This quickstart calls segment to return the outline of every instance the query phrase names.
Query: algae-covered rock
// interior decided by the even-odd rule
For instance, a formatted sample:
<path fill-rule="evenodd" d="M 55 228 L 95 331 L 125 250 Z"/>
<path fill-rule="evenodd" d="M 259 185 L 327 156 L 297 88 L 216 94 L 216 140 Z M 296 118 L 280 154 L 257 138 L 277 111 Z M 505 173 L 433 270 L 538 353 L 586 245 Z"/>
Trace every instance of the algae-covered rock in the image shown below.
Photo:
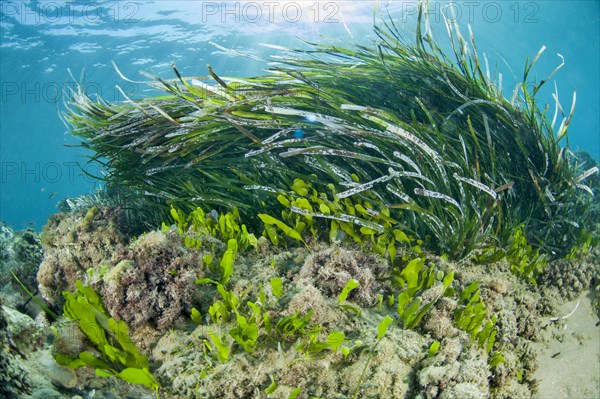
<path fill-rule="evenodd" d="M 338 323 L 337 328 L 355 332 L 353 338 L 364 341 L 363 347 L 358 348 L 346 359 L 338 352 L 328 352 L 313 358 L 297 351 L 293 343 L 266 343 L 251 354 L 239 351 L 226 363 L 208 362 L 204 354 L 202 338 L 208 340 L 207 329 L 222 332 L 217 326 L 199 326 L 191 335 L 181 331 L 173 331 L 161 338 L 153 351 L 153 356 L 161 365 L 155 372 L 170 397 L 181 398 L 227 398 L 254 397 L 258 392 L 263 391 L 271 384 L 271 376 L 278 386 L 272 397 L 286 397 L 298 387 L 302 390 L 301 398 L 315 397 L 335 399 L 351 397 L 358 386 L 360 397 L 382 398 L 405 397 L 411 393 L 411 387 L 407 379 L 413 367 L 423 355 L 426 347 L 427 339 L 412 331 L 394 330 L 379 345 L 376 352 L 372 352 L 376 331 L 367 324 L 349 320 L 347 326 Z M 368 318 L 376 318 L 371 313 Z"/>
<path fill-rule="evenodd" d="M 361 306 L 374 306 L 378 301 L 377 294 L 389 291 L 389 283 L 384 279 L 390 276 L 390 268 L 386 261 L 374 255 L 358 251 L 332 247 L 313 254 L 307 259 L 299 273 L 299 277 L 311 281 L 314 286 L 320 289 L 323 294 L 330 297 L 338 296 L 348 281 L 355 278 L 360 285 L 349 294 L 349 299 L 355 301 Z"/>
<path fill-rule="evenodd" d="M 178 236 L 173 232 L 166 234 L 155 230 L 140 237 L 128 247 L 122 249 L 116 253 L 112 262 L 113 266 L 107 269 L 100 285 L 105 305 L 112 317 L 125 321 L 135 336 L 135 329 L 142 328 L 157 329 L 162 331 L 175 326 L 182 315 L 189 314 L 193 305 L 193 296 L 196 290 L 195 280 L 203 276 L 201 269 L 202 259 L 200 252 L 186 247 Z M 148 329 L 145 334 L 147 339 L 152 335 Z"/>
<path fill-rule="evenodd" d="M 238 321 L 232 310 L 223 321 L 216 321 L 210 312 L 214 304 L 226 300 L 215 284 L 193 284 L 196 279 L 215 275 L 203 262 L 202 257 L 213 245 L 203 245 L 200 250 L 186 247 L 180 236 L 173 230 L 146 233 L 127 245 L 114 244 L 112 256 L 84 276 L 100 293 L 110 315 L 127 323 L 133 341 L 150 359 L 151 371 L 161 386 L 161 395 L 170 398 L 235 398 L 260 396 L 275 381 L 276 387 L 270 396 L 286 398 L 300 388 L 300 398 L 316 397 L 336 399 L 357 397 L 484 398 L 530 397 L 537 388 L 532 376 L 537 364 L 536 352 L 531 351 L 531 342 L 546 339 L 539 332 L 543 316 L 552 310 L 557 296 L 541 297 L 541 293 L 557 292 L 555 287 L 536 287 L 512 274 L 509 264 L 503 261 L 492 265 L 458 265 L 425 253 L 428 263 L 446 274 L 454 272 L 453 293 L 443 297 L 445 287 L 436 281 L 418 295 L 421 301 L 434 303 L 421 322 L 412 330 L 405 329 L 400 322 L 390 326 L 382 340 L 377 341 L 378 325 L 385 315 L 395 316 L 397 303 L 387 304 L 391 294 L 400 290 L 389 281 L 392 264 L 365 250 L 313 242 L 310 248 L 277 249 L 266 244 L 257 252 L 251 250 L 237 255 L 231 280 L 222 287 L 237 298 L 237 312 L 249 321 L 253 318 L 248 301 L 268 314 L 271 321 L 270 333 L 260 322 L 257 345 L 247 352 L 233 337 L 232 332 Z M 505 361 L 492 368 L 488 365 L 489 354 L 457 327 L 454 318 L 461 292 L 474 281 L 480 282 L 480 296 L 487 309 L 487 318 L 497 314 L 496 348 L 500 348 Z M 97 378 L 90 368 L 81 368 L 72 373 L 46 367 L 45 379 L 61 389 L 94 389 L 101 395 L 117 392 L 125 386 L 121 380 L 117 386 L 110 380 Z M 319 330 L 314 340 L 326 342 L 331 332 L 342 332 L 347 351 L 325 349 L 308 353 L 304 334 L 285 335 L 279 321 L 294 317 L 307 318 L 306 334 L 313 328 Z M 54 351 L 75 356 L 84 351 L 95 352 L 75 323 L 55 322 Z M 353 278 L 361 283 L 344 302 L 360 310 L 360 314 L 338 305 L 338 297 L 346 282 Z M 229 350 L 228 361 L 222 362 L 215 355 L 214 333 L 225 343 Z M 273 278 L 281 278 L 283 292 L 277 298 L 271 284 Z M 428 349 L 435 339 L 441 342 L 439 352 L 428 356 Z M 200 312 L 195 328 L 189 316 L 192 306 Z M 213 254 L 217 260 L 225 246 L 215 241 Z M 381 306 L 377 294 L 383 294 L 384 302 Z"/>
<path fill-rule="evenodd" d="M 0 397 L 11 399 L 16 399 L 27 393 L 30 389 L 26 371 L 19 365 L 17 358 L 23 354 L 18 353 L 18 348 L 16 348 L 12 342 L 12 338 L 8 333 L 9 322 L 4 311 L 4 307 L 0 305 Z"/>
<path fill-rule="evenodd" d="M 6 303 L 12 306 L 16 306 L 30 298 L 27 296 L 13 276 L 13 272 L 30 292 L 36 292 L 37 286 L 36 275 L 43 256 L 40 235 L 31 229 L 19 231 L 14 231 L 0 222 L 0 288 L 8 284 L 15 295 L 10 299 L 7 290 L 4 291 Z"/>
<path fill-rule="evenodd" d="M 486 398 L 490 396 L 488 380 L 490 370 L 486 359 L 480 355 L 467 335 L 462 332 L 458 337 L 442 339 L 440 350 L 435 356 L 426 358 L 421 364 L 421 369 L 417 372 L 419 388 L 422 398 L 430 398 L 461 399 L 465 398 L 474 399 Z"/>
<path fill-rule="evenodd" d="M 422 327 L 425 331 L 431 334 L 433 338 L 440 340 L 445 337 L 453 337 L 458 334 L 458 330 L 453 321 L 453 314 L 457 305 L 456 300 L 449 298 L 441 298 L 438 302 L 424 317 Z"/>
<path fill-rule="evenodd" d="M 42 237 L 44 256 L 37 275 L 40 292 L 45 299 L 59 308 L 63 302 L 62 291 L 73 291 L 77 280 L 85 280 L 87 271 L 111 260 L 115 252 L 127 244 L 127 228 L 125 224 L 123 212 L 117 208 L 98 207 L 94 212 L 76 212 L 68 213 L 62 212 L 52 216 L 43 230 Z"/>
<path fill-rule="evenodd" d="M 600 284 L 600 256 L 596 255 L 597 248 L 592 248 L 589 252 L 580 257 L 568 260 L 561 259 L 551 263 L 547 266 L 544 273 L 541 277 L 541 284 L 546 287 L 556 287 L 561 297 L 571 300 L 577 297 L 583 290 L 587 290 L 594 284 Z"/>
<path fill-rule="evenodd" d="M 237 255 L 231 280 L 218 291 L 216 284 L 194 284 L 195 279 L 218 276 L 201 259 L 212 248 L 215 264 L 226 246 L 216 239 L 204 240 L 201 249 L 188 248 L 175 230 L 147 232 L 128 245 L 114 243 L 110 256 L 81 275 L 100 292 L 110 316 L 127 322 L 132 339 L 142 352 L 150 356 L 151 371 L 162 386 L 161 394 L 169 398 L 239 398 L 260 395 L 275 382 L 271 397 L 287 397 L 300 388 L 300 397 L 349 398 L 358 392 L 358 398 L 420 397 L 420 398 L 532 397 L 537 385 L 532 376 L 538 364 L 530 343 L 546 339 L 539 331 L 544 316 L 547 316 L 556 306 L 552 303 L 559 299 L 558 287 L 541 285 L 537 287 L 513 274 L 506 260 L 491 265 L 456 264 L 426 253 L 427 267 L 436 267 L 435 276 L 456 274 L 447 297 L 444 286 L 436 280 L 419 294 L 420 301 L 433 303 L 421 323 L 411 330 L 403 328 L 402 322 L 391 324 L 382 340 L 378 341 L 378 324 L 386 314 L 397 319 L 397 294 L 401 288 L 391 284 L 392 264 L 367 249 L 310 242 L 310 248 L 277 249 L 264 243 L 259 251 L 250 250 Z M 488 364 L 489 354 L 457 327 L 454 320 L 456 310 L 461 306 L 460 293 L 473 282 L 479 282 L 479 296 L 486 306 L 486 320 L 495 314 L 497 318 L 496 348 L 501 351 L 505 361 L 493 367 Z M 98 395 L 110 395 L 112 380 L 97 379 L 92 369 L 78 369 L 75 374 L 48 367 L 41 381 L 35 383 L 47 391 L 44 381 L 51 381 L 57 389 L 97 389 Z M 54 351 L 77 356 L 82 351 L 94 352 L 76 324 L 61 322 L 55 325 Z M 271 325 L 268 333 L 264 324 L 258 323 L 258 343 L 250 351 L 233 339 L 238 315 L 253 323 L 252 317 L 263 318 L 262 312 L 269 315 Z M 314 342 L 326 342 L 331 332 L 343 333 L 347 352 L 322 348 L 313 353 L 308 350 L 307 337 L 315 328 Z M 224 302 L 227 295 L 235 295 L 236 310 L 219 321 L 210 312 L 218 301 Z M 338 304 L 338 296 L 350 278 L 358 280 L 360 285 L 349 294 L 345 303 L 360 311 L 360 315 Z M 279 323 L 294 316 L 307 323 L 303 333 L 287 334 Z M 217 360 L 214 337 L 217 336 L 228 347 L 228 361 Z M 276 297 L 271 280 L 281 278 L 282 292 Z M 194 306 L 200 313 L 194 330 L 189 314 Z M 442 342 L 436 354 L 427 354 L 434 339 Z M 77 234 L 96 234 L 98 230 L 77 230 Z M 59 243 L 67 250 L 73 243 L 67 240 Z M 250 302 L 259 309 L 260 317 L 250 309 Z M 386 299 L 380 304 L 378 294 Z"/>
<path fill-rule="evenodd" d="M 47 333 L 45 326 L 39 324 L 30 317 L 16 310 L 2 306 L 7 324 L 8 322 L 7 332 L 10 336 L 14 344 L 23 352 L 27 352 L 35 350 L 41 347 L 44 343 Z"/>
<path fill-rule="evenodd" d="M 273 379 L 277 386 L 271 396 L 286 398 L 297 389 L 301 389 L 300 397 L 342 398 L 351 397 L 358 388 L 359 397 L 403 397 L 410 394 L 412 389 L 406 378 L 425 353 L 429 340 L 416 332 L 392 327 L 376 348 L 377 323 L 384 317 L 371 306 L 362 306 L 362 317 L 341 308 L 337 302 L 337 285 L 330 290 L 317 287 L 319 283 L 316 266 L 322 262 L 341 274 L 346 269 L 365 282 L 366 292 L 372 295 L 378 283 L 373 276 L 382 276 L 389 272 L 388 264 L 371 255 L 361 255 L 358 251 L 318 245 L 313 255 L 301 249 L 256 257 L 249 254 L 236 262 L 239 266 L 231 282 L 231 292 L 240 298 L 254 301 L 259 294 L 258 286 L 262 286 L 274 330 L 268 335 L 263 325 L 259 334 L 259 345 L 249 354 L 233 342 L 228 332 L 233 328 L 235 319 L 219 324 L 206 317 L 193 332 L 187 333 L 182 329 L 171 331 L 159 340 L 153 350 L 152 356 L 161 366 L 154 372 L 172 398 L 227 398 L 254 397 L 271 385 Z M 339 351 L 326 350 L 312 354 L 304 352 L 299 346 L 307 338 L 301 334 L 286 337 L 277 325 L 280 320 L 295 316 L 302 317 L 311 313 L 309 325 L 321 329 L 319 340 L 326 340 L 329 333 L 339 330 L 345 334 L 350 351 L 347 357 Z M 229 345 L 231 352 L 228 362 L 222 363 L 211 356 L 211 332 L 219 335 Z M 271 278 L 280 275 L 283 280 L 283 295 L 277 300 L 269 287 Z M 213 287 L 208 286 L 206 293 L 212 292 L 212 297 L 204 297 L 210 304 L 222 298 Z M 359 294 L 348 298 L 348 303 L 358 306 L 358 302 L 368 297 Z M 246 312 L 246 306 L 241 302 L 239 312 Z M 289 273 L 293 270 L 298 273 L 294 276 Z M 364 280 L 364 276 L 369 276 L 372 280 Z M 344 274 L 340 279 L 351 278 Z"/>

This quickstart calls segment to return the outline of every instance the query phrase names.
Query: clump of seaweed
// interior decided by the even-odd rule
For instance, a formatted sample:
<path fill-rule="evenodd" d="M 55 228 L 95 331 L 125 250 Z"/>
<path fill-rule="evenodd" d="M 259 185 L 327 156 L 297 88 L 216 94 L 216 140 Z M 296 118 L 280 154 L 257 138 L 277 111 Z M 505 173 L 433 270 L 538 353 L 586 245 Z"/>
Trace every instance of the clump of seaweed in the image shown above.
<path fill-rule="evenodd" d="M 151 200 L 144 210 L 151 217 L 164 216 L 151 222 L 159 224 L 172 205 L 190 212 L 201 204 L 227 210 L 236 207 L 249 219 L 278 205 L 277 196 L 288 191 L 296 178 L 312 183 L 320 193 L 333 186 L 338 199 L 352 197 L 372 202 L 390 210 L 393 222 L 420 237 L 430 236 L 433 248 L 456 258 L 466 257 L 484 241 L 505 243 L 515 227 L 524 223 L 526 237 L 536 246 L 561 253 L 569 250 L 565 244 L 580 241 L 589 188 L 582 183 L 599 170 L 596 166 L 580 173 L 568 148 L 567 131 L 573 115 L 575 95 L 568 115 L 557 101 L 553 120 L 536 103 L 536 94 L 564 63 L 560 64 L 547 78 L 536 82 L 529 76 L 544 47 L 525 66 L 522 83 L 517 85 L 510 101 L 502 94 L 502 78 L 492 79 L 486 62 L 483 68 L 471 30 L 468 38 L 463 37 L 456 24 L 446 20 L 454 61 L 449 58 L 434 40 L 421 4 L 415 45 L 403 39 L 392 18 L 382 17 L 382 25 L 373 27 L 378 38 L 372 47 L 357 45 L 349 49 L 333 45 L 313 45 L 309 50 L 291 50 L 270 67 L 270 75 L 243 79 L 219 77 L 209 68 L 210 76 L 204 80 L 183 78 L 174 66 L 175 79 L 154 78 L 148 85 L 166 91 L 166 95 L 116 103 L 91 99 L 81 89 L 74 92 L 65 115 L 74 135 L 82 139 L 82 146 L 93 151 L 90 162 L 101 162 L 107 173 L 105 180 L 108 187 L 127 187 L 132 197 L 143 196 Z"/>
<path fill-rule="evenodd" d="M 74 294 L 65 290 L 63 294 L 66 299 L 64 310 L 66 316 L 79 323 L 80 328 L 97 350 L 98 355 L 85 351 L 79 353 L 77 359 L 65 354 L 55 354 L 57 363 L 75 369 L 86 366 L 94 368 L 97 375 L 103 377 L 116 377 L 133 384 L 143 385 L 155 391 L 158 399 L 159 387 L 149 370 L 148 357 L 140 353 L 129 337 L 127 325 L 122 321 L 117 321 L 109 316 L 97 292 L 77 281 L 77 290 Z"/>

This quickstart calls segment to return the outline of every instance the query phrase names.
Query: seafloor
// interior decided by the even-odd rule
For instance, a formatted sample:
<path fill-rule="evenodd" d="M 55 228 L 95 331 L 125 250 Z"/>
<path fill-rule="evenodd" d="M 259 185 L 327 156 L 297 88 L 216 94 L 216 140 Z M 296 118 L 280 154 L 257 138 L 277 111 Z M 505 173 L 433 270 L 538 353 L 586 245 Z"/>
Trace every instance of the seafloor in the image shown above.
<path fill-rule="evenodd" d="M 248 351 L 225 334 L 234 327 L 236 319 L 216 320 L 211 317 L 211 304 L 224 299 L 214 284 L 193 284 L 208 274 L 204 256 L 208 252 L 222 253 L 227 245 L 211 237 L 203 237 L 200 249 L 187 247 L 174 228 L 154 231 L 132 238 L 118 209 L 97 208 L 92 212 L 59 213 L 50 219 L 42 234 L 1 227 L 0 396 L 10 398 L 155 398 L 153 390 L 118 379 L 97 376 L 92 367 L 69 368 L 58 365 L 53 357 L 59 353 L 76 357 L 85 351 L 98 356 L 98 351 L 75 322 L 43 312 L 11 275 L 11 270 L 50 309 L 60 314 L 64 302 L 63 291 L 75 291 L 76 279 L 98 291 L 110 316 L 126 322 L 132 342 L 149 358 L 150 371 L 160 387 L 157 395 L 162 398 L 545 398 L 600 398 L 600 331 L 599 326 L 600 248 L 592 248 L 573 257 L 550 261 L 535 285 L 512 274 L 507 260 L 485 265 L 451 261 L 426 253 L 426 266 L 434 266 L 439 276 L 454 273 L 453 292 L 460 293 L 474 281 L 479 281 L 480 301 L 485 304 L 487 316 L 497 315 L 496 343 L 505 361 L 490 368 L 488 351 L 476 344 L 468 333 L 456 327 L 452 316 L 461 301 L 458 294 L 444 296 L 440 281 L 421 294 L 422 304 L 439 297 L 418 325 L 410 330 L 393 323 L 378 341 L 378 328 L 385 315 L 393 316 L 396 308 L 388 305 L 390 262 L 364 249 L 309 241 L 307 246 L 285 250 L 260 239 L 257 248 L 238 254 L 227 290 L 234 293 L 240 313 L 249 300 L 259 303 L 272 320 L 306 320 L 306 325 L 263 335 Z M 343 332 L 345 352 L 325 345 L 305 346 L 323 341 L 334 331 Z M 227 361 L 214 356 L 214 333 L 221 336 L 229 347 Z M 360 284 L 342 304 L 337 300 L 346 283 L 354 277 Z M 271 279 L 279 277 L 282 282 L 282 294 L 275 295 Z M 194 322 L 190 316 L 194 307 L 199 313 Z M 436 351 L 430 348 L 437 340 L 440 344 Z"/>

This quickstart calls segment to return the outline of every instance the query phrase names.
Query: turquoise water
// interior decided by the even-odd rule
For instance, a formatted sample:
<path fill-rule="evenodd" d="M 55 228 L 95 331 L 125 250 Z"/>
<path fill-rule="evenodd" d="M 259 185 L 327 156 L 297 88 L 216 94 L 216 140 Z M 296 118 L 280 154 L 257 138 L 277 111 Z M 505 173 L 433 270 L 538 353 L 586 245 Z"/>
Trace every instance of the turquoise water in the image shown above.
<path fill-rule="evenodd" d="M 372 36 L 374 1 L 319 1 L 228 2 L 193 1 L 117 2 L 5 1 L 0 3 L 0 90 L 1 99 L 0 122 L 0 220 L 15 228 L 30 226 L 41 228 L 60 200 L 93 191 L 100 183 L 82 173 L 80 166 L 93 175 L 101 173 L 97 168 L 85 165 L 86 153 L 75 145 L 60 117 L 70 89 L 79 81 L 89 94 L 97 94 L 109 101 L 123 101 L 124 95 L 135 98 L 153 94 L 141 81 L 149 79 L 139 73 L 145 71 L 169 78 L 173 77 L 171 66 L 174 62 L 184 76 L 207 75 L 206 65 L 210 64 L 217 74 L 225 76 L 249 76 L 262 74 L 279 51 L 272 46 L 303 47 L 301 39 L 310 42 L 368 43 Z M 444 44 L 446 38 L 442 15 L 454 16 L 467 35 L 467 23 L 472 26 L 479 52 L 486 54 L 492 73 L 497 69 L 502 75 L 506 96 L 510 96 L 515 83 L 521 80 L 525 58 L 534 56 L 544 44 L 547 48 L 535 67 L 537 79 L 544 79 L 561 61 L 560 52 L 566 64 L 554 77 L 561 102 L 567 114 L 571 106 L 573 90 L 577 89 L 577 108 L 568 134 L 571 149 L 583 149 L 600 160 L 600 54 L 600 6 L 598 1 L 467 1 L 463 2 L 431 2 L 429 11 L 434 35 Z M 389 11 L 409 42 L 413 40 L 416 23 L 416 2 L 389 1 Z M 539 95 L 540 106 L 549 103 L 552 116 L 554 85 L 551 81 Z M 209 42 L 246 53 L 252 57 L 232 57 Z M 124 76 L 135 82 L 125 81 L 114 68 L 113 61 Z"/>

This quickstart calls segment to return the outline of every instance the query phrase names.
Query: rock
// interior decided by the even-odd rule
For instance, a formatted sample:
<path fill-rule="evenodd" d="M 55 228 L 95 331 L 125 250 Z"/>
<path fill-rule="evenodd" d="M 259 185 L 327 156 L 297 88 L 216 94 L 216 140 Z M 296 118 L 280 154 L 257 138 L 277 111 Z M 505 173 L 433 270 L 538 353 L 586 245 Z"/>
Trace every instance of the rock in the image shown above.
<path fill-rule="evenodd" d="M 117 250 L 127 244 L 126 229 L 123 212 L 117 208 L 108 208 L 100 207 L 89 213 L 78 212 L 54 214 L 49 220 L 42 233 L 42 241 L 44 252 L 44 257 L 37 274 L 37 278 L 41 294 L 48 302 L 57 307 L 61 307 L 64 302 L 62 291 L 74 291 L 76 280 L 84 280 L 88 275 L 88 270 L 98 268 L 110 261 Z"/>
<path fill-rule="evenodd" d="M 10 399 L 15 398 L 19 398 L 29 390 L 29 382 L 25 371 L 20 364 L 18 355 L 12 347 L 10 338 L 7 334 L 8 324 L 5 313 L 3 309 L 4 307 L 0 305 L 0 397 Z"/>
<path fill-rule="evenodd" d="M 5 305 L 12 307 L 16 307 L 29 299 L 29 297 L 14 278 L 13 273 L 31 292 L 35 292 L 37 287 L 36 274 L 43 256 L 41 243 L 39 234 L 30 229 L 19 231 L 14 231 L 0 222 L 0 287 L 4 287 L 2 294 Z"/>
<path fill-rule="evenodd" d="M 50 387 L 42 387 L 44 388 L 34 390 L 30 395 L 25 396 L 25 398 L 30 399 L 62 399 L 64 396 L 59 392 L 55 390 Z"/>
<path fill-rule="evenodd" d="M 351 278 L 359 281 L 360 285 L 348 295 L 348 300 L 356 303 L 362 307 L 374 306 L 378 302 L 377 294 L 388 291 L 390 285 L 382 282 L 383 278 L 389 274 L 391 269 L 388 263 L 376 255 L 343 248 L 330 247 L 330 248 L 314 253 L 307 258 L 299 274 L 300 278 L 309 281 L 327 297 L 337 297 Z"/>
<path fill-rule="evenodd" d="M 78 381 L 75 371 L 69 368 L 58 365 L 52 355 L 50 351 L 40 351 L 36 359 L 41 369 L 43 369 L 45 374 L 54 386 L 66 388 L 76 388 Z"/>
<path fill-rule="evenodd" d="M 12 341 L 17 348 L 23 353 L 33 351 L 41 347 L 43 344 L 47 335 L 44 326 L 35 322 L 31 317 L 11 308 L 4 306 L 2 306 L 8 326 L 7 330 Z"/>

